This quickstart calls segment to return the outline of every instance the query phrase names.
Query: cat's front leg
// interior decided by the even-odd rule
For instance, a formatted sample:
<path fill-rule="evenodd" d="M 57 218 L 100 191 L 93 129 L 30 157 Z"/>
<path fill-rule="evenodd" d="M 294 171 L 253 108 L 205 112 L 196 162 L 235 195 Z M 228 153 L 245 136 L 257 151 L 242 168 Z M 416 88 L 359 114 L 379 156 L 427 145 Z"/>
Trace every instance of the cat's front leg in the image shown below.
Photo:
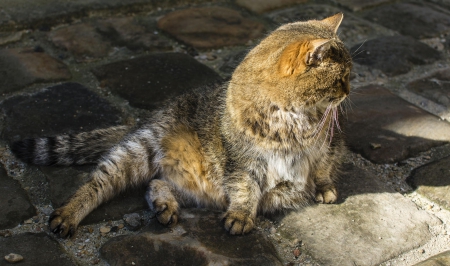
<path fill-rule="evenodd" d="M 333 184 L 329 184 L 331 185 L 316 188 L 315 200 L 317 203 L 330 204 L 337 202 L 338 196 L 337 190 Z"/>
<path fill-rule="evenodd" d="M 224 225 L 225 229 L 232 235 L 240 235 L 248 233 L 254 228 L 257 211 L 258 202 L 261 195 L 259 185 L 246 173 L 241 173 L 235 172 L 225 179 L 225 186 L 229 201 L 229 206 L 223 217 Z"/>
<path fill-rule="evenodd" d="M 290 209 L 298 209 L 306 205 L 310 202 L 313 197 L 314 185 L 310 179 L 306 184 L 302 182 L 288 181 L 284 181 L 280 182 L 275 186 L 267 191 L 263 194 L 259 203 L 259 212 L 264 214 L 275 213 L 283 210 Z"/>
<path fill-rule="evenodd" d="M 160 223 L 169 226 L 174 226 L 178 222 L 179 210 L 179 205 L 172 191 L 171 187 L 167 181 L 157 179 L 153 179 L 149 184 L 148 190 L 146 195 L 146 199 L 148 203 L 150 208 L 156 213 L 157 218 Z"/>

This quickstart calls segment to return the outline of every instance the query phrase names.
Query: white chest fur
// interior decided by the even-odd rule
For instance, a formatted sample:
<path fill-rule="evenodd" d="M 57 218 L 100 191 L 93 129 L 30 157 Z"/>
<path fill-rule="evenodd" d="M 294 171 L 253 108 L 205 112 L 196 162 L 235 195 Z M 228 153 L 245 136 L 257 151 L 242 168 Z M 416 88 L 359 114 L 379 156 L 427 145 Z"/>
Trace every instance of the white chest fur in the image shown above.
<path fill-rule="evenodd" d="M 266 157 L 267 162 L 266 185 L 267 185 L 266 189 L 272 188 L 282 181 L 289 181 L 293 183 L 300 188 L 304 187 L 306 185 L 307 179 L 310 174 L 311 167 L 308 159 L 299 155 L 279 155 L 273 154 Z"/>

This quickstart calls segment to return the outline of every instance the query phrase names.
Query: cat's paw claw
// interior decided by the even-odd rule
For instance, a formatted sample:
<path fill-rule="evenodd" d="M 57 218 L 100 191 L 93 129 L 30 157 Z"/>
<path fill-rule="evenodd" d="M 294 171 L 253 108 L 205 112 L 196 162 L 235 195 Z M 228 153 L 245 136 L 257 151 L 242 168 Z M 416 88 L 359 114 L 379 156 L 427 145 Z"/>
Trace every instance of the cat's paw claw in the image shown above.
<path fill-rule="evenodd" d="M 154 200 L 153 204 L 153 208 L 156 213 L 156 216 L 159 222 L 164 225 L 169 226 L 174 226 L 177 224 L 178 220 L 178 208 L 177 204 L 162 203 Z"/>
<path fill-rule="evenodd" d="M 231 234 L 234 235 L 241 235 L 245 234 L 249 232 L 253 229 L 254 225 L 254 219 L 250 217 L 247 213 L 238 211 L 228 211 L 224 216 L 223 220 L 225 229 Z"/>
<path fill-rule="evenodd" d="M 316 193 L 315 200 L 317 203 L 330 204 L 334 203 L 338 200 L 337 194 L 338 196 L 336 188 L 334 188 L 334 187 L 329 189 L 317 191 Z"/>
<path fill-rule="evenodd" d="M 50 231 L 62 238 L 70 237 L 74 235 L 77 227 L 77 223 L 73 222 L 73 218 L 71 218 L 71 215 L 62 208 L 60 208 L 56 210 L 50 215 L 49 221 L 49 225 Z"/>

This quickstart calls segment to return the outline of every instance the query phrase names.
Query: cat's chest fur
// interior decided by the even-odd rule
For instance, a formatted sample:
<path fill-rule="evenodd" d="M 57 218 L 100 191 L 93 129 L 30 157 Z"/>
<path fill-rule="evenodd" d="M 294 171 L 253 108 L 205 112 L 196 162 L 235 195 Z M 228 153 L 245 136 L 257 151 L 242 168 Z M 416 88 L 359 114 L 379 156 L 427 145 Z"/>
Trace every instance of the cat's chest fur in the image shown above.
<path fill-rule="evenodd" d="M 279 145 L 269 145 L 278 148 L 272 149 L 267 149 L 268 146 L 264 142 L 272 140 L 263 140 L 259 139 L 259 144 L 257 149 L 260 157 L 256 166 L 260 171 L 255 171 L 257 174 L 257 178 L 260 182 L 262 191 L 267 191 L 274 187 L 281 182 L 289 182 L 294 184 L 300 188 L 306 186 L 308 179 L 314 169 L 315 162 L 320 158 L 323 151 L 320 146 L 316 147 L 319 142 L 315 141 L 307 144 L 305 142 L 305 135 L 311 135 L 315 128 L 311 123 L 311 117 L 317 118 L 314 113 L 304 110 L 294 109 L 290 111 L 285 111 L 280 108 L 272 112 L 266 118 L 266 122 L 271 130 L 280 136 Z"/>
<path fill-rule="evenodd" d="M 264 155 L 265 172 L 259 177 L 262 191 L 266 191 L 271 189 L 281 182 L 289 182 L 295 184 L 299 188 L 306 186 L 309 177 L 313 169 L 312 160 L 316 157 L 309 154 L 310 158 L 305 154 L 281 154 L 273 153 Z"/>

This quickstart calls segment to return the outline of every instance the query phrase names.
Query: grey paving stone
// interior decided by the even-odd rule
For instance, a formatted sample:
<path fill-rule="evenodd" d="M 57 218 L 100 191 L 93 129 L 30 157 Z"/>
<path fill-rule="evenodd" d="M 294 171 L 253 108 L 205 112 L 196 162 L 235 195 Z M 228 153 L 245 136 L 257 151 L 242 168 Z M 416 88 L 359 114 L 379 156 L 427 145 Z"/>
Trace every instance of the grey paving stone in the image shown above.
<path fill-rule="evenodd" d="M 49 33 L 49 38 L 56 46 L 68 51 L 79 61 L 88 61 L 105 57 L 112 51 L 112 44 L 100 34 L 93 25 L 86 23 L 80 23 L 78 24 L 70 25 L 66 27 L 59 28 Z"/>
<path fill-rule="evenodd" d="M 345 173 L 340 180 L 338 187 L 340 195 L 338 204 L 327 205 L 321 204 L 308 207 L 301 211 L 293 212 L 281 218 L 279 222 L 285 224 L 279 234 L 288 239 L 302 239 L 303 247 L 320 265 L 377 265 L 396 256 L 426 243 L 432 236 L 428 228 L 430 223 L 436 225 L 440 222 L 424 211 L 418 210 L 414 203 L 388 188 L 375 176 L 364 170 L 348 164 L 345 168 Z"/>
<path fill-rule="evenodd" d="M 182 209 L 180 223 L 172 229 L 164 228 L 154 219 L 147 229 L 137 235 L 121 236 L 111 239 L 101 247 L 100 252 L 102 257 L 111 265 L 127 265 L 133 262 L 137 265 L 145 265 L 150 261 L 155 265 L 278 265 L 282 264 L 273 246 L 261 233 L 253 232 L 245 236 L 231 236 L 224 230 L 220 220 L 220 214 L 212 211 L 195 209 Z"/>
<path fill-rule="evenodd" d="M 64 63 L 52 57 L 46 53 L 38 49 L 28 48 L 15 48 L 13 49 L 6 49 L 0 50 L 0 81 L 0 93 L 7 93 L 15 91 L 36 82 L 46 82 L 71 79 L 71 75 L 70 71 Z"/>
<path fill-rule="evenodd" d="M 19 183 L 15 180 L 8 176 L 2 165 L 0 168 L 0 208 L 2 215 L 0 215 L 0 230 L 16 227 L 18 225 L 26 219 L 30 218 L 36 214 L 36 209 L 31 203 L 27 194 L 25 190 L 23 190 Z"/>
<path fill-rule="evenodd" d="M 407 180 L 410 185 L 420 194 L 439 204 L 450 211 L 450 171 L 449 167 L 450 163 L 450 157 L 446 157 L 435 162 L 425 165 L 414 170 L 410 177 Z"/>
<path fill-rule="evenodd" d="M 65 133 L 73 133 L 92 130 L 119 124 L 121 120 L 121 113 L 109 103 L 82 85 L 77 83 L 64 83 L 59 85 L 53 86 L 33 95 L 14 96 L 4 101 L 0 104 L 0 109 L 5 121 L 5 125 L 1 134 L 2 138 L 8 141 L 12 141 L 30 137 L 48 136 Z"/>
<path fill-rule="evenodd" d="M 236 0 L 237 4 L 250 10 L 253 12 L 261 14 L 262 13 L 272 10 L 284 7 L 291 5 L 304 3 L 308 1 L 306 0 L 280 0 L 276 1 L 270 0 Z"/>
<path fill-rule="evenodd" d="M 70 260 L 58 243 L 50 238 L 47 234 L 43 233 L 36 234 L 28 233 L 21 234 L 6 238 L 0 238 L 0 253 L 2 257 L 10 253 L 14 253 L 22 255 L 24 259 L 16 265 L 28 265 L 32 266 L 37 265 L 54 265 L 75 266 L 76 264 Z M 0 261 L 0 266 L 13 265 L 2 258 Z"/>
<path fill-rule="evenodd" d="M 426 260 L 414 265 L 415 266 L 441 266 L 450 265 L 450 250 L 449 250 L 433 256 Z"/>
<path fill-rule="evenodd" d="M 352 10 L 353 11 L 357 11 L 365 9 L 379 5 L 391 2 L 393 2 L 393 0 L 340 0 L 339 3 L 339 4 L 344 6 Z"/>
<path fill-rule="evenodd" d="M 219 48 L 224 46 L 239 45 L 243 45 L 252 40 L 261 37 L 265 29 L 264 25 L 256 20 L 244 17 L 241 13 L 235 10 L 223 7 L 215 6 L 207 7 L 191 8 L 179 10 L 170 13 L 161 18 L 158 22 L 158 27 L 178 39 L 196 48 Z"/>
<path fill-rule="evenodd" d="M 167 39 L 166 39 L 156 31 L 156 24 L 153 30 L 142 25 L 132 17 L 113 17 L 106 19 L 97 21 L 93 23 L 98 31 L 106 38 L 108 38 L 114 44 L 120 46 L 125 46 L 132 50 L 141 50 L 152 51 L 156 50 L 160 51 L 173 49 Z"/>
<path fill-rule="evenodd" d="M 434 73 L 426 77 L 415 80 L 411 82 L 407 85 L 408 90 L 409 90 L 431 100 L 447 107 L 450 107 L 450 69 L 445 69 Z"/>
<path fill-rule="evenodd" d="M 441 120 L 437 117 L 420 109 L 391 93 L 386 89 L 377 85 L 370 85 L 365 87 L 359 88 L 349 97 L 352 105 L 347 114 L 348 119 L 345 131 L 347 136 L 347 142 L 352 150 L 361 154 L 370 160 L 377 163 L 392 163 L 400 161 L 436 146 L 438 146 L 450 140 L 450 124 Z"/>
<path fill-rule="evenodd" d="M 431 5 L 415 2 L 404 2 L 390 5 L 384 5 L 365 12 L 364 17 L 369 20 L 382 25 L 386 27 L 397 31 L 404 35 L 407 35 L 418 39 L 438 37 L 442 34 L 446 34 L 450 32 L 450 15 L 435 8 Z"/>
<path fill-rule="evenodd" d="M 370 40 L 366 42 L 353 46 L 350 50 L 351 54 L 354 54 L 353 58 L 354 62 L 364 65 L 367 65 L 379 69 L 388 76 L 395 76 L 409 72 L 415 65 L 422 65 L 432 63 L 440 59 L 440 53 L 429 46 L 410 37 L 400 36 L 387 36 Z"/>
<path fill-rule="evenodd" d="M 153 109 L 159 106 L 162 102 L 170 97 L 181 94 L 193 88 L 222 81 L 218 74 L 211 69 L 185 54 L 177 53 L 160 53 L 124 61 L 117 62 L 101 66 L 93 70 L 96 77 L 100 80 L 102 85 L 110 88 L 112 92 L 124 98 L 129 101 L 130 105 L 140 108 Z"/>
<path fill-rule="evenodd" d="M 388 35 L 393 35 L 393 32 L 377 25 L 369 22 L 354 15 L 342 8 L 327 5 L 313 4 L 305 4 L 303 5 L 276 11 L 266 14 L 266 16 L 273 20 L 278 25 L 299 21 L 305 21 L 313 18 L 316 19 L 322 19 L 331 16 L 340 12 L 344 12 L 344 18 L 338 30 L 338 36 L 346 45 L 348 48 L 366 41 L 366 40 Z"/>
<path fill-rule="evenodd" d="M 50 194 L 49 196 L 52 203 L 55 208 L 61 206 L 78 188 L 89 180 L 88 174 L 94 167 L 92 164 L 87 166 L 65 167 L 40 167 L 40 169 L 45 175 L 49 185 Z M 90 224 L 105 221 L 121 219 L 125 213 L 126 214 L 142 210 L 148 209 L 148 206 L 145 200 L 145 187 L 132 189 L 114 198 L 108 202 L 102 205 L 89 214 L 82 222 L 81 225 Z"/>

